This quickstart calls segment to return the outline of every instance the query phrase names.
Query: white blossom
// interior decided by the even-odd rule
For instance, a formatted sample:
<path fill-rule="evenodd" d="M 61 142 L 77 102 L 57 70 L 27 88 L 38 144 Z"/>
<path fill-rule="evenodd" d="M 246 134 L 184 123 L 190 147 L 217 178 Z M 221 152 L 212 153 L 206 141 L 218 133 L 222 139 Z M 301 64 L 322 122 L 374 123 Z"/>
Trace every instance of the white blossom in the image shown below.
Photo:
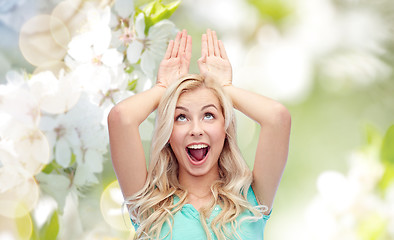
<path fill-rule="evenodd" d="M 82 217 L 79 210 L 80 201 L 77 193 L 71 190 L 68 195 L 65 197 L 64 202 L 65 200 L 64 213 L 60 216 L 60 220 L 66 227 L 60 228 L 59 231 L 59 236 L 58 234 L 59 239 L 81 239 L 81 235 L 83 234 L 84 230 L 83 226 Z"/>
<path fill-rule="evenodd" d="M 243 66 L 239 71 L 234 80 L 242 86 L 254 91 L 259 90 L 261 94 L 285 101 L 300 102 L 305 99 L 312 88 L 312 67 L 311 58 L 299 44 L 288 38 L 281 37 L 277 34 L 269 39 L 262 36 L 263 40 L 250 49 L 245 59 Z M 261 29 L 260 34 L 264 36 L 272 33 L 272 29 Z"/>
<path fill-rule="evenodd" d="M 87 235 L 82 227 L 87 218 L 78 211 L 87 204 L 79 201 L 81 196 L 91 194 L 83 190 L 99 182 L 99 175 L 103 170 L 103 163 L 107 158 L 108 145 L 107 116 L 111 108 L 120 101 L 134 94 L 151 88 L 159 62 L 164 54 L 168 40 L 174 37 L 175 27 L 171 21 L 164 20 L 154 25 L 145 33 L 144 15 L 137 17 L 138 24 L 119 30 L 121 46 L 113 41 L 117 33 L 113 33 L 114 19 L 122 19 L 126 22 L 133 17 L 134 1 L 120 0 L 114 3 L 112 13 L 109 8 L 87 3 L 90 7 L 70 10 L 84 12 L 69 19 L 74 27 L 81 16 L 87 21 L 78 29 L 69 29 L 73 39 L 67 44 L 67 54 L 64 58 L 65 67 L 56 75 L 49 71 L 36 72 L 31 75 L 14 71 L 9 71 L 1 81 L 0 90 L 0 215 L 9 218 L 21 217 L 29 213 L 37 227 L 41 229 L 55 208 L 59 213 L 60 226 L 58 238 L 65 239 L 98 239 L 114 227 L 103 222 L 91 224 L 101 231 L 92 231 Z M 110 200 L 115 203 L 107 213 L 109 217 L 115 217 L 117 225 L 123 224 L 127 214 L 127 210 L 122 214 L 118 207 L 123 202 L 119 186 L 109 192 Z M 147 141 L 151 138 L 154 120 L 152 114 L 140 127 L 142 140 Z M 64 1 L 52 13 L 52 17 L 66 16 L 69 12 L 60 14 Z M 127 237 L 130 224 L 121 228 L 115 228 Z M 11 13 L 6 16 L 0 17 L 0 21 L 10 23 Z M 136 55 L 133 46 L 141 47 L 138 43 L 142 43 L 142 49 Z M 120 237 L 119 233 L 113 232 L 106 237 Z M 4 63 L 5 70 L 10 67 Z M 75 7 L 73 3 L 65 5 Z M 129 59 L 124 58 L 129 52 Z M 2 234 L 0 238 L 9 236 Z"/>
<path fill-rule="evenodd" d="M 58 206 L 57 202 L 54 199 L 47 196 L 42 196 L 38 202 L 38 203 L 33 212 L 33 216 L 34 220 L 37 225 L 37 227 L 41 228 L 53 213 Z M 60 182 L 56 181 L 52 181 L 57 184 Z M 51 179 L 54 180 L 56 179 Z M 59 185 L 58 188 L 59 190 Z"/>
<path fill-rule="evenodd" d="M 81 93 L 81 89 L 78 83 L 75 79 L 72 74 L 65 75 L 64 71 L 62 70 L 59 75 L 59 79 L 57 79 L 53 73 L 49 71 L 43 72 L 37 74 L 32 76 L 28 83 L 30 88 L 31 93 L 38 99 L 40 107 L 44 112 L 55 114 L 59 113 L 63 113 L 71 109 L 77 102 L 79 98 Z"/>
<path fill-rule="evenodd" d="M 110 11 L 107 7 L 102 13 L 95 11 L 91 11 L 89 24 L 86 31 L 74 37 L 69 44 L 68 56 L 65 59 L 66 64 L 71 68 L 73 77 L 75 77 L 85 91 L 93 93 L 107 93 L 111 88 L 113 82 L 126 80 L 123 69 L 123 55 L 114 48 L 111 48 L 110 44 L 112 36 L 109 24 Z"/>
<path fill-rule="evenodd" d="M 175 25 L 171 21 L 167 20 L 163 20 L 150 27 L 147 36 L 145 34 L 145 25 L 144 14 L 140 13 L 137 17 L 132 27 L 129 31 L 133 32 L 132 40 L 127 49 L 127 60 L 132 64 L 138 63 L 136 62 L 141 59 L 141 68 L 144 73 L 150 78 L 154 78 L 157 72 L 158 66 L 164 55 L 167 45 L 168 40 L 174 36 L 175 30 Z"/>
<path fill-rule="evenodd" d="M 369 52 L 355 51 L 346 51 L 325 58 L 320 62 L 323 67 L 321 71 L 322 76 L 329 80 L 325 85 L 329 90 L 340 90 L 354 85 L 361 86 L 368 86 L 372 83 L 386 79 L 392 74 L 392 68 L 378 57 Z"/>
<path fill-rule="evenodd" d="M 0 171 L 0 214 L 11 218 L 23 216 L 34 207 L 38 199 L 39 193 L 38 186 L 33 177 L 42 170 L 43 166 L 49 162 L 49 147 L 47 139 L 38 127 L 38 123 L 40 119 L 40 113 L 37 99 L 30 92 L 23 75 L 16 72 L 10 72 L 7 76 L 8 83 L 5 85 L 0 85 L 0 160 L 1 164 Z M 19 209 L 22 205 L 26 205 L 23 209 Z"/>
<path fill-rule="evenodd" d="M 20 146 L 18 141 L 5 139 L 4 134 L 0 138 L 0 157 L 1 161 L 0 172 L 0 215 L 12 218 L 20 217 L 25 215 L 34 208 L 38 200 L 39 194 L 39 188 L 33 177 L 37 170 L 37 167 L 42 166 L 35 158 L 25 158 L 31 151 L 31 147 L 26 145 Z M 27 153 L 21 152 L 22 147 L 27 147 Z"/>
<path fill-rule="evenodd" d="M 40 119 L 40 110 L 38 102 L 35 96 L 31 93 L 29 88 L 26 82 L 26 77 L 21 73 L 13 71 L 6 74 L 7 84 L 3 85 L 4 84 L 0 85 L 0 111 L 10 114 L 14 120 L 20 122 L 29 126 L 36 126 Z"/>
<path fill-rule="evenodd" d="M 75 186 L 70 185 L 70 179 L 66 176 L 54 173 L 47 174 L 41 173 L 36 176 L 36 178 L 39 183 L 40 189 L 41 189 L 52 197 L 56 202 L 58 210 L 62 215 L 66 203 L 66 199 L 69 194 L 76 191 Z M 44 216 L 39 216 L 45 213 L 39 213 L 37 209 L 35 212 L 35 218 L 38 218 L 40 222 L 40 217 L 46 217 Z"/>
<path fill-rule="evenodd" d="M 318 194 L 311 202 L 305 213 L 307 228 L 307 239 L 348 240 L 358 240 L 364 234 L 359 231 L 363 229 L 363 224 L 373 223 L 383 225 L 394 222 L 394 214 L 390 213 L 389 209 L 393 209 L 390 197 L 386 198 L 381 198 L 375 191 L 378 181 L 382 177 L 383 171 L 383 167 L 377 160 L 376 151 L 353 152 L 350 157 L 350 171 L 346 174 L 335 171 L 325 171 L 318 177 L 317 184 Z"/>
<path fill-rule="evenodd" d="M 97 183 L 97 179 L 94 174 L 102 172 L 103 156 L 107 151 L 107 132 L 105 128 L 101 123 L 103 114 L 102 109 L 90 102 L 86 95 L 82 95 L 76 106 L 66 113 L 52 117 L 48 116 L 43 117 L 41 123 L 41 127 L 49 138 L 54 149 L 54 157 L 56 162 L 60 165 L 65 168 L 69 167 L 71 162 L 71 157 L 74 156 L 78 166 L 75 173 L 74 183 L 79 186 L 89 185 L 93 183 Z"/>
<path fill-rule="evenodd" d="M 80 85 L 83 91 L 88 94 L 90 101 L 102 109 L 104 113 L 100 121 L 105 127 L 107 123 L 106 117 L 112 107 L 118 102 L 133 94 L 127 90 L 129 78 L 129 76 L 124 70 L 123 55 L 116 49 L 111 46 L 111 30 L 109 26 L 110 10 L 107 8 L 102 11 L 91 11 L 89 15 L 89 21 L 83 33 L 74 37 L 69 44 L 68 56 L 66 58 L 66 62 L 73 71 L 69 74 L 71 78 Z M 65 149 L 61 152 L 69 153 L 67 146 L 62 140 L 58 144 L 59 149 Z M 69 154 L 62 159 L 69 159 Z M 82 171 L 84 166 L 82 166 L 78 172 Z M 89 152 L 87 156 L 91 156 Z"/>
<path fill-rule="evenodd" d="M 119 0 L 115 1 L 113 9 L 118 15 L 119 16 L 123 18 L 128 18 L 133 13 L 134 9 L 134 0 Z"/>

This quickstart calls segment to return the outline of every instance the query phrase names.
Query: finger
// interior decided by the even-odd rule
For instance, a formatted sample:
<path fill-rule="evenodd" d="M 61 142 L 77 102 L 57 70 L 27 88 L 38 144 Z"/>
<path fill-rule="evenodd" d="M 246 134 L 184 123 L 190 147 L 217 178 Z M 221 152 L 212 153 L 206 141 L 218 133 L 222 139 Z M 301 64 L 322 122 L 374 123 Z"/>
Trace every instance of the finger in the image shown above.
<path fill-rule="evenodd" d="M 181 60 L 183 64 L 180 65 L 180 70 L 181 74 L 187 74 L 189 71 L 190 61 L 188 61 L 186 53 L 182 53 L 181 58 Z"/>
<path fill-rule="evenodd" d="M 207 35 L 205 34 L 202 35 L 201 46 L 201 56 L 204 57 L 208 55 L 208 48 Z"/>
<path fill-rule="evenodd" d="M 190 64 L 190 61 L 192 53 L 192 38 L 189 34 L 187 37 L 186 46 L 186 51 L 185 49 L 186 57 L 186 58 Z"/>
<path fill-rule="evenodd" d="M 228 60 L 228 57 L 225 49 L 224 46 L 223 42 L 220 40 L 218 41 L 220 52 L 220 54 L 222 58 Z"/>
<path fill-rule="evenodd" d="M 171 56 L 172 50 L 174 45 L 174 41 L 172 40 L 170 40 L 170 41 L 167 48 L 164 58 L 165 59 L 169 59 Z"/>
<path fill-rule="evenodd" d="M 214 48 L 214 55 L 220 57 L 220 50 L 219 48 L 217 36 L 215 31 L 212 31 L 213 46 Z"/>
<path fill-rule="evenodd" d="M 203 56 L 201 57 L 197 60 L 198 64 L 205 64 L 206 62 L 206 56 Z"/>
<path fill-rule="evenodd" d="M 180 39 L 182 34 L 182 32 L 178 32 L 174 42 L 174 44 L 171 56 L 172 57 L 174 58 L 177 57 L 180 43 Z"/>
<path fill-rule="evenodd" d="M 179 49 L 178 52 L 178 56 L 184 53 L 185 49 L 186 49 L 187 37 L 187 33 L 185 29 L 182 32 L 180 43 Z"/>
<path fill-rule="evenodd" d="M 189 71 L 191 55 L 192 55 L 192 38 L 191 36 L 187 36 L 186 41 L 186 47 L 185 52 L 181 52 L 178 54 L 181 54 L 181 70 L 182 74 L 187 74 Z"/>
<path fill-rule="evenodd" d="M 213 45 L 212 32 L 209 28 L 207 31 L 207 35 L 208 49 L 208 56 L 214 56 L 214 49 Z"/>

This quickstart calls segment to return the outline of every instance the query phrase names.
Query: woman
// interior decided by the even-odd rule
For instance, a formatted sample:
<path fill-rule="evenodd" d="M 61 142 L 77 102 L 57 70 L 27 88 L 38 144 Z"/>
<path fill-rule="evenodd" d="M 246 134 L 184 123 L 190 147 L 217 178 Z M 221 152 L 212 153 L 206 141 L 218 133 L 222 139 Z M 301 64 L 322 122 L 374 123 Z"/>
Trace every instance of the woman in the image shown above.
<path fill-rule="evenodd" d="M 174 41 L 170 41 L 164 58 L 159 67 L 157 84 L 151 89 L 133 96 L 121 102 L 112 109 L 108 117 L 111 153 L 114 168 L 129 210 L 138 238 L 157 239 L 262 239 L 265 224 L 270 215 L 274 199 L 287 159 L 290 128 L 290 114 L 284 106 L 268 98 L 232 86 L 232 69 L 222 42 L 218 40 L 215 32 L 208 29 L 202 37 L 201 57 L 198 61 L 200 75 L 188 75 L 191 53 L 191 38 L 184 30 L 178 34 Z M 254 164 L 253 171 L 250 171 L 244 161 L 236 144 L 234 107 L 260 124 L 261 128 Z M 157 108 L 156 130 L 153 137 L 150 163 L 147 172 L 144 153 L 138 129 L 139 125 Z"/>

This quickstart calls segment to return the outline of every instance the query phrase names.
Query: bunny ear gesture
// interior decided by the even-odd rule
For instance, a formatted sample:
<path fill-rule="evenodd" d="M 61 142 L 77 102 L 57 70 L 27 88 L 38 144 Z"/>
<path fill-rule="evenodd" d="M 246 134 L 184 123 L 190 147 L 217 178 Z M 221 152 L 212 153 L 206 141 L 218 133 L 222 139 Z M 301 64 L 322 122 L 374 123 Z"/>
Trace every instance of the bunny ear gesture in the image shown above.
<path fill-rule="evenodd" d="M 202 35 L 201 53 L 201 57 L 198 61 L 199 70 L 202 75 L 217 82 L 224 87 L 232 84 L 232 68 L 222 41 L 218 39 L 215 31 L 208 29 L 206 33 Z M 189 72 L 190 61 L 192 52 L 192 40 L 191 36 L 187 35 L 187 31 L 185 30 L 178 33 L 175 39 L 169 42 L 165 55 L 159 67 L 157 78 L 157 85 L 167 88 L 172 83 Z"/>
<path fill-rule="evenodd" d="M 190 61 L 192 52 L 192 39 L 190 35 L 187 35 L 187 30 L 182 30 L 184 31 L 178 33 L 175 39 L 170 41 L 169 43 L 164 57 L 160 64 L 157 77 L 157 85 L 161 86 L 166 88 L 173 82 L 185 75 L 189 72 Z"/>
<path fill-rule="evenodd" d="M 208 29 L 206 33 L 202 35 L 201 52 L 201 57 L 198 61 L 199 71 L 200 69 L 200 74 L 204 75 L 206 78 L 210 78 L 216 81 L 223 86 L 231 85 L 232 81 L 232 69 L 226 52 L 222 41 L 217 39 L 216 32 Z"/>

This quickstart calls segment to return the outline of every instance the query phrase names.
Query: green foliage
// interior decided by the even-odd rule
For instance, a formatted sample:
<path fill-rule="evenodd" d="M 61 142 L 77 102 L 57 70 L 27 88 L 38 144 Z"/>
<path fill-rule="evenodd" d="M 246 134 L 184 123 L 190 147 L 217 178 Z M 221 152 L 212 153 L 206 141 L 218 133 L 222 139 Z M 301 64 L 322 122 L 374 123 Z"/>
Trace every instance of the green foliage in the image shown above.
<path fill-rule="evenodd" d="M 54 211 L 48 223 L 47 221 L 44 226 L 40 229 L 40 239 L 45 240 L 52 240 L 56 239 L 59 232 L 59 223 L 58 212 L 56 211 Z"/>
<path fill-rule="evenodd" d="M 37 233 L 36 228 L 33 228 L 32 236 L 31 236 L 30 240 L 40 240 L 38 235 L 38 231 Z"/>
<path fill-rule="evenodd" d="M 127 66 L 127 69 L 126 67 L 125 72 L 130 74 L 136 69 L 132 66 Z"/>
<path fill-rule="evenodd" d="M 142 6 L 147 4 L 153 0 L 135 0 L 134 2 L 134 6 L 137 8 L 141 8 Z"/>
<path fill-rule="evenodd" d="M 59 165 L 56 161 L 51 161 L 50 163 L 46 165 L 44 169 L 43 168 L 42 172 L 48 174 L 52 172 L 53 171 L 57 171 L 61 169 L 63 169 L 63 167 Z"/>
<path fill-rule="evenodd" d="M 69 163 L 67 168 L 65 168 L 59 164 L 56 160 L 56 159 L 47 164 L 42 171 L 44 173 L 49 174 L 53 172 L 54 171 L 58 173 L 64 172 L 65 173 L 69 174 L 70 171 L 75 171 L 76 165 L 76 156 L 73 152 L 71 155 L 70 163 Z"/>
<path fill-rule="evenodd" d="M 289 7 L 289 3 L 283 0 L 248 0 L 249 3 L 256 7 L 260 14 L 263 19 L 267 19 L 274 22 L 275 24 L 279 24 L 287 17 L 291 14 L 293 10 L 292 9 L 290 5 Z"/>
<path fill-rule="evenodd" d="M 387 163 L 394 164 L 394 125 L 392 125 L 387 131 L 384 138 L 382 143 L 381 154 L 381 159 L 383 163 Z"/>
<path fill-rule="evenodd" d="M 391 126 L 390 126 L 385 135 L 382 142 L 380 154 L 380 159 L 383 164 L 385 168 L 385 170 L 382 178 L 379 183 L 379 189 L 381 190 L 385 190 L 388 186 L 394 182 L 394 125 L 393 125 Z"/>
<path fill-rule="evenodd" d="M 162 20 L 170 18 L 172 14 L 173 14 L 180 4 L 181 2 L 180 0 L 174 1 L 167 4 L 163 4 L 161 0 L 155 0 L 145 5 L 143 9 L 137 9 L 136 12 L 138 16 L 138 13 L 143 12 L 145 16 L 145 32 L 147 33 L 150 27 Z"/>
<path fill-rule="evenodd" d="M 134 91 L 137 85 L 138 80 L 132 80 L 132 81 L 128 83 L 128 90 L 133 91 Z"/>
<path fill-rule="evenodd" d="M 31 224 L 32 228 L 32 232 L 30 238 L 30 240 L 56 240 L 59 232 L 59 219 L 58 212 L 54 211 L 48 221 L 39 229 L 37 225 L 33 222 L 33 225 L 31 221 L 31 216 L 20 218 L 22 219 L 17 219 L 17 226 L 20 239 L 29 239 L 23 235 L 27 228 L 26 229 L 26 224 Z M 30 220 L 30 222 L 26 223 L 26 220 Z"/>
<path fill-rule="evenodd" d="M 38 229 L 37 225 L 35 221 L 33 221 L 32 232 L 30 239 L 31 240 L 40 240 L 39 231 L 39 227 Z M 30 218 L 30 215 L 29 216 Z"/>
<path fill-rule="evenodd" d="M 358 229 L 358 234 L 361 238 L 359 239 L 364 240 L 382 240 L 387 238 L 383 237 L 386 235 L 387 222 L 385 220 L 381 215 L 376 214 L 366 218 L 359 224 Z"/>
<path fill-rule="evenodd" d="M 367 124 L 365 127 L 366 139 L 368 147 L 369 146 L 375 146 L 373 147 L 381 146 L 382 136 L 378 129 L 374 126 L 370 124 Z"/>
<path fill-rule="evenodd" d="M 375 159 L 380 159 L 380 161 L 384 167 L 384 172 L 378 184 L 378 189 L 383 196 L 386 190 L 394 181 L 394 125 L 391 125 L 386 132 L 384 136 L 372 125 L 366 125 L 365 129 L 367 144 L 362 148 L 363 152 L 371 156 Z"/>

